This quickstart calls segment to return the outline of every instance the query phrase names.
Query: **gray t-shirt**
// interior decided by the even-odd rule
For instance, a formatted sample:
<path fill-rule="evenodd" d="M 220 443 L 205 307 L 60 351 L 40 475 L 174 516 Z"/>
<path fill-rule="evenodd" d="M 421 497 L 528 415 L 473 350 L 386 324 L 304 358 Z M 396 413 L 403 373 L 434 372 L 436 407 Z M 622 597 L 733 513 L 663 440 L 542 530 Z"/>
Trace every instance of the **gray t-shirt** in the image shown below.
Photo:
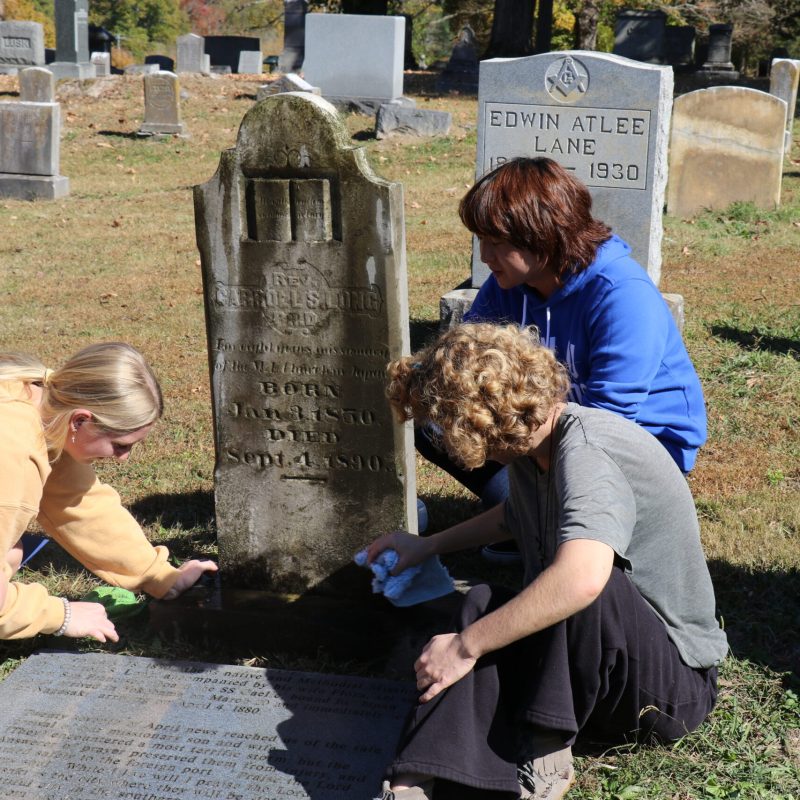
<path fill-rule="evenodd" d="M 685 664 L 702 669 L 719 663 L 727 654 L 727 641 L 714 616 L 715 598 L 701 543 L 693 499 L 684 476 L 657 438 L 636 424 L 610 412 L 569 403 L 555 426 L 550 470 L 542 472 L 531 457 L 523 457 L 511 463 L 509 471 L 510 489 L 505 521 L 517 540 L 524 560 L 526 586 L 553 558 L 558 545 L 572 539 L 591 539 L 607 543 L 622 560 L 631 580 L 665 625 Z"/>

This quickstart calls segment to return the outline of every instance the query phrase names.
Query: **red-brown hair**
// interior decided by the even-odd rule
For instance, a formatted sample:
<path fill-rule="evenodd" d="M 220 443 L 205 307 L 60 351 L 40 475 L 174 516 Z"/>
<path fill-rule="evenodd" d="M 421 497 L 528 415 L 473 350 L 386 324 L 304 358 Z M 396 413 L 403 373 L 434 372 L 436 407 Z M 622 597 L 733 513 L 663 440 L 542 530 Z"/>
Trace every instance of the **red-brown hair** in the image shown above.
<path fill-rule="evenodd" d="M 594 260 L 597 250 L 612 235 L 609 226 L 591 215 L 591 196 L 586 186 L 553 160 L 545 158 L 516 158 L 501 165 L 483 176 L 473 185 L 460 202 L 459 214 L 464 225 L 478 237 L 494 238 L 510 242 L 516 247 L 532 251 L 559 277 L 585 270 Z"/>

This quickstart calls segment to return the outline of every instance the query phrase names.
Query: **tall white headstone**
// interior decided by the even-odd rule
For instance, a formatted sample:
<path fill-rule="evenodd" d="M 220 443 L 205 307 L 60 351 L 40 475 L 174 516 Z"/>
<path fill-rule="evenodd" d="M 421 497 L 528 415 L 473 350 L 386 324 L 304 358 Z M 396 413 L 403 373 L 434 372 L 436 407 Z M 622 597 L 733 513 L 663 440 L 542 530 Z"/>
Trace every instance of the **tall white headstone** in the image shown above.
<path fill-rule="evenodd" d="M 662 213 L 667 176 L 667 155 L 673 88 L 672 68 L 651 65 L 608 54 L 583 51 L 565 51 L 512 59 L 493 59 L 480 62 L 477 177 L 513 157 L 548 157 L 558 162 L 588 186 L 593 200 L 593 213 L 630 244 L 634 255 L 657 285 L 661 269 Z M 473 247 L 472 285 L 479 287 L 490 273 Z"/>

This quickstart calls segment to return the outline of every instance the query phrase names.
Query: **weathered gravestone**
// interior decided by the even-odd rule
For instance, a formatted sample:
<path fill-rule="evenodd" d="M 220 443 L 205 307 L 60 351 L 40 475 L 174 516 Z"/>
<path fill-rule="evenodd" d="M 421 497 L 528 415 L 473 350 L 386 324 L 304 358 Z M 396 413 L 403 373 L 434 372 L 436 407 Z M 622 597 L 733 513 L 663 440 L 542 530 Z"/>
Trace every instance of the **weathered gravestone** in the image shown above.
<path fill-rule="evenodd" d="M 143 135 L 166 134 L 185 135 L 185 128 L 181 121 L 179 96 L 180 92 L 178 78 L 174 73 L 158 70 L 157 65 L 153 65 L 157 71 L 153 74 L 145 75 L 143 80 L 145 107 L 144 120 L 141 125 L 139 133 Z"/>
<path fill-rule="evenodd" d="M 690 68 L 694 65 L 695 55 L 695 43 L 696 31 L 693 26 L 666 26 L 664 32 L 664 58 L 665 62 L 676 68 Z"/>
<path fill-rule="evenodd" d="M 763 208 L 776 208 L 780 201 L 786 105 L 785 101 L 770 94 L 743 87 L 722 86 L 692 92 L 676 98 L 673 111 L 667 208 L 670 214 L 680 216 L 692 215 L 704 209 L 722 209 L 737 201 L 750 201 Z"/>
<path fill-rule="evenodd" d="M 60 107 L 58 103 L 4 102 L 0 104 L 0 197 L 23 199 L 57 199 L 69 193 L 69 182 L 67 178 L 59 175 L 60 143 Z"/>
<path fill-rule="evenodd" d="M 800 60 L 796 60 L 781 58 L 777 58 L 772 61 L 770 73 L 770 93 L 784 100 L 787 104 L 784 148 L 786 157 L 790 155 L 792 142 L 793 126 L 796 110 L 798 90 L 798 85 L 800 81 Z"/>
<path fill-rule="evenodd" d="M 7 20 L 0 22 L 0 74 L 16 74 L 19 69 L 29 66 L 36 66 L 45 64 L 44 37 L 42 25 L 36 22 L 26 21 Z"/>
<path fill-rule="evenodd" d="M 232 74 L 237 72 L 241 54 L 246 51 L 257 52 L 261 59 L 260 39 L 256 37 L 214 35 L 216 36 L 205 36 L 204 41 L 205 52 L 210 58 L 210 63 L 213 71 L 225 74 L 226 66 Z"/>
<path fill-rule="evenodd" d="M 90 59 L 88 24 L 89 17 L 88 0 L 55 0 L 56 54 L 56 59 L 49 67 L 57 79 L 68 78 L 86 79 L 96 77 L 95 69 Z"/>
<path fill-rule="evenodd" d="M 387 102 L 400 100 L 403 90 L 403 74 L 405 19 L 401 16 L 378 16 L 347 14 L 306 14 L 305 60 L 303 66 L 305 80 L 321 89 L 323 96 L 330 100 L 354 99 Z"/>
<path fill-rule="evenodd" d="M 262 74 L 263 68 L 263 55 L 261 50 L 243 50 L 239 53 L 239 57 L 236 71 L 240 74 Z"/>
<path fill-rule="evenodd" d="M 33 655 L 0 684 L 0 705 L 3 709 L 3 733 L 0 739 L 0 754 L 4 796 L 18 800 L 240 800 L 348 800 L 375 795 L 399 737 L 403 720 L 415 697 L 410 685 L 393 681 L 191 662 L 174 662 L 94 653 L 80 654 L 54 653 Z"/>
<path fill-rule="evenodd" d="M 106 52 L 92 52 L 91 57 L 91 63 L 94 64 L 96 77 L 107 77 L 111 75 L 111 54 Z"/>
<path fill-rule="evenodd" d="M 381 139 L 394 134 L 418 136 L 422 137 L 445 136 L 449 133 L 452 121 L 451 113 L 403 106 L 398 104 L 382 104 L 379 108 L 376 118 L 376 126 L 375 130 L 376 138 Z"/>
<path fill-rule="evenodd" d="M 732 46 L 733 24 L 710 24 L 708 31 L 708 42 L 707 57 L 700 70 L 707 75 L 716 75 L 733 80 L 737 78 L 739 73 L 735 69 L 731 60 Z"/>
<path fill-rule="evenodd" d="M 673 86 L 672 70 L 606 54 L 570 50 L 514 59 L 494 59 L 481 61 L 478 120 L 477 176 L 514 157 L 549 157 L 574 173 L 591 191 L 594 214 L 630 244 L 634 255 L 657 285 L 661 267 L 662 213 L 667 172 L 667 153 Z M 490 273 L 473 246 L 472 286 L 480 286 Z"/>
<path fill-rule="evenodd" d="M 191 33 L 177 38 L 176 42 L 177 48 L 177 73 L 195 73 L 208 74 L 210 70 L 210 59 L 205 53 L 203 36 Z"/>
<path fill-rule="evenodd" d="M 152 54 L 145 57 L 144 64 L 156 64 L 160 71 L 175 72 L 175 60 L 169 57 L 161 54 Z"/>
<path fill-rule="evenodd" d="M 42 67 L 30 67 L 20 71 L 18 78 L 20 90 L 20 100 L 24 102 L 47 103 L 53 103 L 55 99 L 55 80 L 51 71 Z"/>
<path fill-rule="evenodd" d="M 294 73 L 287 73 L 279 78 L 258 88 L 256 98 L 259 101 L 273 95 L 290 92 L 309 92 L 317 95 L 321 94 L 319 87 L 314 87 L 298 75 Z"/>
<path fill-rule="evenodd" d="M 287 73 L 299 71 L 303 65 L 305 49 L 305 18 L 308 12 L 308 0 L 284 0 L 284 27 L 283 48 L 278 61 L 278 70 Z"/>
<path fill-rule="evenodd" d="M 459 36 L 446 66 L 437 78 L 436 85 L 437 91 L 455 91 L 467 93 L 476 93 L 478 89 L 479 77 L 479 67 L 478 46 L 474 31 L 468 24 L 461 28 Z"/>
<path fill-rule="evenodd" d="M 384 394 L 386 362 L 409 350 L 408 315 L 401 185 L 382 181 L 370 171 L 363 149 L 354 147 L 333 106 L 312 94 L 275 95 L 255 105 L 242 120 L 235 149 L 223 152 L 216 176 L 195 189 L 195 217 L 204 281 L 216 445 L 215 498 L 220 560 L 227 583 L 285 593 L 302 593 L 323 583 L 343 594 L 363 591 L 365 584 L 345 578 L 354 553 L 381 531 L 403 528 L 416 531 L 415 472 L 410 428 L 394 423 Z"/>
<path fill-rule="evenodd" d="M 616 15 L 613 54 L 636 60 L 656 64 L 663 63 L 666 22 L 666 14 L 659 10 L 622 10 Z"/>

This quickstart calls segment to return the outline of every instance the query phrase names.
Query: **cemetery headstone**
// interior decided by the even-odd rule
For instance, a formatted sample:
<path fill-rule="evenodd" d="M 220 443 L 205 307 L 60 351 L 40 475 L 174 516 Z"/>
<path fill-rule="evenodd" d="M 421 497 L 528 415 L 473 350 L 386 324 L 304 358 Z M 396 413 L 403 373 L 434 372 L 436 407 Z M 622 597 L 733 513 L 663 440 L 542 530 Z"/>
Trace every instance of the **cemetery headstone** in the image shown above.
<path fill-rule="evenodd" d="M 44 37 L 42 25 L 36 22 L 10 20 L 0 21 L 0 74 L 16 74 L 19 69 L 29 66 L 38 66 L 45 64 Z"/>
<path fill-rule="evenodd" d="M 56 54 L 56 60 L 49 66 L 57 79 L 68 78 L 86 79 L 95 77 L 95 69 L 90 60 L 88 22 L 89 17 L 88 0 L 55 0 Z"/>
<path fill-rule="evenodd" d="M 447 112 L 403 106 L 395 104 L 383 104 L 379 108 L 376 118 L 376 138 L 381 139 L 394 134 L 418 136 L 422 137 L 445 136 L 449 133 L 452 120 L 451 114 Z"/>
<path fill-rule="evenodd" d="M 0 107 L 0 197 L 22 199 L 57 199 L 69 193 L 69 182 L 67 178 L 59 175 L 60 145 L 60 107 L 58 103 L 1 102 Z"/>
<path fill-rule="evenodd" d="M 159 54 L 152 54 L 145 57 L 145 64 L 156 64 L 161 71 L 175 72 L 175 61 L 171 58 L 167 56 Z"/>
<path fill-rule="evenodd" d="M 123 73 L 127 75 L 151 75 L 159 72 L 159 66 L 156 64 L 131 64 L 124 68 Z"/>
<path fill-rule="evenodd" d="M 800 61 L 786 58 L 779 58 L 772 61 L 770 73 L 770 94 L 780 97 L 787 103 L 784 148 L 787 157 L 791 151 L 793 128 L 793 124 L 796 111 L 798 91 L 798 85 L 800 81 Z"/>
<path fill-rule="evenodd" d="M 693 26 L 666 26 L 664 32 L 664 61 L 671 66 L 678 68 L 690 68 L 694 65 L 695 57 L 695 41 L 696 31 Z"/>
<path fill-rule="evenodd" d="M 204 41 L 205 52 L 210 58 L 210 62 L 213 72 L 220 72 L 219 68 L 229 68 L 230 73 L 237 73 L 241 53 L 245 51 L 253 51 L 259 53 L 259 61 L 262 57 L 261 52 L 260 39 L 256 37 L 236 36 L 205 36 Z"/>
<path fill-rule="evenodd" d="M 279 56 L 278 65 L 279 70 L 286 73 L 299 71 L 303 65 L 305 50 L 305 18 L 308 11 L 308 0 L 284 0 L 284 29 L 283 50 Z"/>
<path fill-rule="evenodd" d="M 183 72 L 209 74 L 209 60 L 205 53 L 203 37 L 192 33 L 177 37 L 177 72 L 182 74 Z"/>
<path fill-rule="evenodd" d="M 403 64 L 405 19 L 401 16 L 377 16 L 346 14 L 323 14 L 311 13 L 306 15 L 306 34 L 304 76 L 307 81 L 320 88 L 324 97 L 330 100 L 354 98 L 388 102 L 400 99 L 403 91 Z"/>
<path fill-rule="evenodd" d="M 260 75 L 263 71 L 263 53 L 259 50 L 244 50 L 239 53 L 239 58 L 236 72 L 240 74 L 253 74 Z"/>
<path fill-rule="evenodd" d="M 720 73 L 731 79 L 738 77 L 738 73 L 735 69 L 731 60 L 733 24 L 713 24 L 708 27 L 708 49 L 705 63 L 700 68 L 702 72 L 711 74 Z"/>
<path fill-rule="evenodd" d="M 457 91 L 463 93 L 474 93 L 478 92 L 479 70 L 478 46 L 474 32 L 470 26 L 466 25 L 461 28 L 458 40 L 455 45 L 445 68 L 437 78 L 437 91 Z"/>
<path fill-rule="evenodd" d="M 5 796 L 19 800 L 54 798 L 142 800 L 245 800 L 268 797 L 272 800 L 350 800 L 374 795 L 400 736 L 405 716 L 414 703 L 413 686 L 397 681 L 192 662 L 177 662 L 95 653 L 47 653 L 32 655 L 0 684 L 4 728 L 0 749 Z"/>
<path fill-rule="evenodd" d="M 666 14 L 659 10 L 624 10 L 617 14 L 615 24 L 615 36 L 613 50 L 613 54 L 636 60 L 656 64 L 663 63 L 665 30 L 666 26 Z"/>
<path fill-rule="evenodd" d="M 271 96 L 257 104 L 243 117 L 235 148 L 224 152 L 215 177 L 195 189 L 195 219 L 204 283 L 216 450 L 215 499 L 220 561 L 229 584 L 297 595 L 325 583 L 348 596 L 363 589 L 346 580 L 354 553 L 370 541 L 375 532 L 400 528 L 416 531 L 415 468 L 410 429 L 393 421 L 384 393 L 385 363 L 409 350 L 408 309 L 401 186 L 376 178 L 331 104 L 307 92 Z"/>
<path fill-rule="evenodd" d="M 275 80 L 258 88 L 256 99 L 259 101 L 273 95 L 289 92 L 309 92 L 317 95 L 321 94 L 319 87 L 314 87 L 298 75 L 292 73 L 288 73 Z"/>
<path fill-rule="evenodd" d="M 594 215 L 609 225 L 631 245 L 634 256 L 658 285 L 661 265 L 662 213 L 667 173 L 667 151 L 673 88 L 673 70 L 607 54 L 584 51 L 565 51 L 514 59 L 482 60 L 480 72 L 477 163 L 476 174 L 480 176 L 512 157 L 550 157 L 572 172 L 590 189 Z M 472 286 L 480 286 L 489 273 L 473 246 Z"/>
<path fill-rule="evenodd" d="M 786 107 L 785 101 L 770 94 L 745 87 L 721 86 L 694 91 L 676 98 L 673 111 L 667 207 L 669 213 L 678 216 L 690 216 L 704 209 L 722 209 L 737 201 L 750 201 L 763 208 L 776 208 L 780 201 Z"/>
<path fill-rule="evenodd" d="M 20 100 L 24 102 L 51 103 L 55 102 L 55 82 L 53 74 L 48 69 L 41 67 L 28 67 L 20 72 L 18 77 L 20 90 Z"/>
<path fill-rule="evenodd" d="M 144 120 L 140 127 L 140 134 L 146 135 L 161 134 L 184 135 L 185 131 L 180 115 L 180 92 L 178 78 L 174 73 L 163 71 L 158 71 L 144 76 L 144 89 L 145 107 Z"/>
<path fill-rule="evenodd" d="M 95 73 L 97 77 L 107 77 L 111 75 L 111 54 L 106 52 L 93 52 L 91 55 L 91 61 L 95 68 Z"/>

